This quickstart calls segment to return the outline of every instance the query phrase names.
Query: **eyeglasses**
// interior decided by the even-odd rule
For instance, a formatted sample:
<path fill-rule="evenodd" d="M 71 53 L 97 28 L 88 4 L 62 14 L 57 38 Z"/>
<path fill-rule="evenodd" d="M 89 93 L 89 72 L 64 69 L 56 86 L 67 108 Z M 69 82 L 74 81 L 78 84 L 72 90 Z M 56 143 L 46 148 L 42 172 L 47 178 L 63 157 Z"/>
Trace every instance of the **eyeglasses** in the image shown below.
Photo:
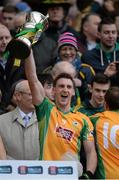
<path fill-rule="evenodd" d="M 18 91 L 22 94 L 25 94 L 29 96 L 33 96 L 31 95 L 33 94 L 22 91 Z"/>

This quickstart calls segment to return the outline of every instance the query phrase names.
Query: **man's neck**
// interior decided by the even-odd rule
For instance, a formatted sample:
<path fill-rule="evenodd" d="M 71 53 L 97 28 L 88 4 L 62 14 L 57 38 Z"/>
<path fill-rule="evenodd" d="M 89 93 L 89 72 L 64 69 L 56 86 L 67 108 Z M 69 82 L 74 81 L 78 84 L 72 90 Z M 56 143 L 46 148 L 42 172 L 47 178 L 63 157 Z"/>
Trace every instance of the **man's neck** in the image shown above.
<path fill-rule="evenodd" d="M 86 40 L 87 40 L 88 43 L 96 43 L 96 38 L 95 37 L 87 36 Z"/>
<path fill-rule="evenodd" d="M 71 107 L 69 106 L 65 107 L 67 106 L 62 106 L 58 105 L 58 107 L 57 105 L 58 109 L 64 113 L 66 113 L 70 111 Z"/>
<path fill-rule="evenodd" d="M 3 58 L 3 53 L 0 53 L 0 60 L 4 59 Z"/>
<path fill-rule="evenodd" d="M 106 52 L 110 52 L 114 50 L 115 46 L 110 47 L 106 46 L 101 43 L 100 42 L 102 50 Z"/>
<path fill-rule="evenodd" d="M 57 28 L 61 28 L 63 24 L 63 22 L 61 21 L 58 22 L 50 21 L 50 25 Z"/>
<path fill-rule="evenodd" d="M 33 109 L 25 109 L 21 107 L 18 107 L 20 111 L 21 111 L 26 114 L 28 114 L 34 111 Z"/>
<path fill-rule="evenodd" d="M 90 103 L 92 107 L 97 108 L 101 107 L 102 106 L 104 105 L 100 104 L 101 105 L 94 103 L 96 102 L 92 100 L 94 99 L 90 99 L 89 102 Z"/>

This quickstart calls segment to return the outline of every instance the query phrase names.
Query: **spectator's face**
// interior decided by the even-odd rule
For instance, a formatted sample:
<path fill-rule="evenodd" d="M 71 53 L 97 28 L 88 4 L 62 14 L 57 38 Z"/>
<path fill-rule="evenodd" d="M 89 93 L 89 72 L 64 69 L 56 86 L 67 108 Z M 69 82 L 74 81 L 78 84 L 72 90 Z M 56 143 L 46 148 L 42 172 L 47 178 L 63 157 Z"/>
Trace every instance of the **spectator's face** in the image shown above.
<path fill-rule="evenodd" d="M 45 93 L 45 94 L 49 99 L 53 101 L 54 100 L 53 91 L 53 83 L 51 83 L 45 82 L 44 87 L 43 85 Z"/>
<path fill-rule="evenodd" d="M 62 61 L 66 61 L 71 62 L 76 58 L 76 53 L 77 53 L 75 48 L 73 46 L 69 45 L 65 45 L 61 47 L 60 52 L 59 54 Z"/>
<path fill-rule="evenodd" d="M 19 32 L 19 29 L 25 24 L 26 20 L 26 14 L 24 13 L 23 15 L 19 15 L 15 17 L 14 22 L 14 24 L 16 32 Z"/>
<path fill-rule="evenodd" d="M 84 34 L 93 38 L 97 38 L 98 36 L 98 32 L 97 34 L 98 30 L 98 26 L 101 20 L 101 18 L 100 17 L 95 15 L 91 15 L 89 18 L 89 20 L 85 23 L 84 24 Z"/>
<path fill-rule="evenodd" d="M 14 25 L 15 13 L 10 13 L 4 12 L 2 15 L 2 23 L 7 26 L 9 30 L 10 30 L 14 29 Z"/>
<path fill-rule="evenodd" d="M 24 83 L 24 85 L 23 83 L 24 87 L 22 86 L 21 90 L 17 91 L 15 95 L 16 100 L 17 104 L 22 111 L 25 112 L 32 112 L 34 110 L 34 106 L 32 102 L 32 97 L 30 89 L 28 83 Z"/>
<path fill-rule="evenodd" d="M 64 11 L 62 7 L 58 6 L 54 7 L 50 7 L 48 10 L 49 17 L 50 21 L 55 22 L 59 22 L 63 20 L 64 18 Z"/>
<path fill-rule="evenodd" d="M 107 47 L 108 48 L 113 48 L 115 45 L 117 38 L 117 29 L 115 24 L 105 25 L 107 24 L 103 25 L 100 33 L 99 34 L 100 40 L 103 46 Z"/>
<path fill-rule="evenodd" d="M 64 110 L 69 111 L 70 107 L 71 99 L 74 94 L 75 94 L 73 84 L 71 80 L 69 79 L 64 78 L 60 78 L 57 82 L 56 85 L 53 90 L 54 90 L 55 101 L 57 105 L 61 110 L 66 109 Z"/>
<path fill-rule="evenodd" d="M 90 91 L 92 95 L 91 96 L 91 101 L 95 108 L 96 107 L 103 106 L 105 101 L 105 97 L 106 93 L 110 86 L 110 84 L 101 84 L 94 82 L 92 86 L 90 87 Z"/>
<path fill-rule="evenodd" d="M 2 54 L 5 50 L 7 45 L 11 39 L 11 35 L 8 29 L 2 25 L 0 25 L 0 54 Z"/>
<path fill-rule="evenodd" d="M 114 7 L 114 1 L 112 0 L 108 0 L 104 1 L 104 7 L 105 7 L 107 11 L 111 12 L 115 10 Z"/>

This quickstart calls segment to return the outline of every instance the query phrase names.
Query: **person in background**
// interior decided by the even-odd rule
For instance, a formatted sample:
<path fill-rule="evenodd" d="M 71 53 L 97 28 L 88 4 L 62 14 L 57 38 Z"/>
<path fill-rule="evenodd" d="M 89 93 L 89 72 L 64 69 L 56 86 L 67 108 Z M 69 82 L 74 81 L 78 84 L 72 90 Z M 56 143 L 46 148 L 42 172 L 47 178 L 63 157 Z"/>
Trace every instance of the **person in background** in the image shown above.
<path fill-rule="evenodd" d="M 117 8 L 115 6 L 115 1 L 119 1 L 117 0 L 103 0 L 103 2 L 102 2 L 99 0 L 94 0 L 94 3 L 93 1 L 91 11 L 95 12 L 100 15 L 101 18 L 107 17 L 114 18 L 115 14 L 116 14 Z"/>
<path fill-rule="evenodd" d="M 117 62 L 113 62 L 109 64 L 105 70 L 104 74 L 109 77 L 111 82 L 111 86 L 119 86 L 119 61 L 115 61 Z"/>
<path fill-rule="evenodd" d="M 19 2 L 18 1 L 15 5 L 15 6 L 20 12 L 24 12 L 28 13 L 32 11 L 32 10 L 28 3 L 23 1 Z"/>
<path fill-rule="evenodd" d="M 4 6 L 9 5 L 13 5 L 14 7 L 17 3 L 23 1 L 21 0 L 4 0 Z"/>
<path fill-rule="evenodd" d="M 59 36 L 58 43 L 58 55 L 56 61 L 57 62 L 62 61 L 66 61 L 70 63 L 75 67 L 77 74 L 77 76 L 81 78 L 82 82 L 84 80 L 82 76 L 82 73 L 85 77 L 85 80 L 87 84 L 89 84 L 94 76 L 95 74 L 94 70 L 93 69 L 90 65 L 86 64 L 83 64 L 81 61 L 80 56 L 80 52 L 78 50 L 78 44 L 77 40 L 73 34 L 68 32 L 66 32 L 64 33 Z"/>
<path fill-rule="evenodd" d="M 9 30 L 5 25 L 1 24 L 0 25 L 0 84 L 1 96 L 0 100 L 1 99 L 0 103 L 2 104 L 4 95 L 5 93 L 5 85 L 6 87 L 5 78 L 5 69 L 7 62 L 7 60 L 4 53 L 7 45 L 10 41 L 12 38 Z"/>
<path fill-rule="evenodd" d="M 108 18 L 104 18 L 101 22 L 98 27 L 98 33 L 100 40 L 100 41 L 95 48 L 89 51 L 87 51 L 82 55 L 81 59 L 83 63 L 86 63 L 92 66 L 97 74 L 98 71 L 99 72 L 104 72 L 108 65 L 112 62 L 114 62 L 119 61 L 119 44 L 117 42 L 117 28 L 115 23 L 113 19 Z"/>
<path fill-rule="evenodd" d="M 80 30 L 77 28 L 77 20 L 80 20 L 78 19 L 77 18 L 79 14 L 81 15 L 80 11 L 78 9 L 77 4 L 77 0 L 72 0 L 72 2 L 71 7 L 70 7 L 67 15 L 66 20 L 69 25 L 69 26 L 73 27 L 76 31 Z"/>
<path fill-rule="evenodd" d="M 41 74 L 42 71 L 43 73 L 45 69 L 49 66 L 53 66 L 55 62 L 54 61 L 57 55 L 57 51 L 56 46 L 57 48 L 57 42 L 60 34 L 64 33 L 65 32 L 70 32 L 74 34 L 74 35 L 77 39 L 79 38 L 79 34 L 71 27 L 67 24 L 66 20 L 65 20 L 68 13 L 68 11 L 71 5 L 71 1 L 70 0 L 64 1 L 66 0 L 52 0 L 46 1 L 48 0 L 42 0 L 41 3 L 40 8 L 41 6 L 41 10 L 40 12 L 44 14 L 49 14 L 49 25 L 48 29 L 44 32 L 42 34 L 37 43 L 33 45 L 33 50 L 35 61 L 37 74 Z M 43 12 L 43 9 L 45 9 L 45 12 Z M 49 45 L 50 43 L 50 47 Z"/>
<path fill-rule="evenodd" d="M 115 18 L 114 16 L 115 23 L 117 27 L 118 37 L 117 35 L 117 40 L 119 43 L 119 13 L 116 13 Z"/>
<path fill-rule="evenodd" d="M 83 113 L 87 115 L 87 116 L 91 116 L 99 112 L 103 112 L 105 109 L 105 97 L 106 93 L 110 87 L 110 80 L 107 76 L 102 73 L 97 73 L 94 77 L 90 85 L 89 86 L 89 90 L 90 94 L 91 94 L 89 99 L 87 99 L 83 102 L 82 103 L 78 110 L 78 111 Z"/>
<path fill-rule="evenodd" d="M 80 54 L 78 50 L 78 45 L 77 40 L 74 35 L 75 34 L 73 34 L 69 32 L 66 32 L 64 33 L 59 36 L 58 43 L 58 55 L 56 59 L 56 62 L 61 61 L 67 61 L 73 64 L 77 71 L 79 71 L 79 70 L 81 66 Z"/>
<path fill-rule="evenodd" d="M 47 97 L 52 101 L 54 101 L 53 88 L 53 78 L 51 74 L 52 73 L 42 73 L 41 76 L 40 74 L 38 78 L 39 80 L 43 86 L 46 97 Z"/>
<path fill-rule="evenodd" d="M 92 117 L 91 120 L 94 125 L 95 129 L 96 141 L 97 150 L 98 154 L 98 163 L 95 175 L 95 179 L 119 179 L 118 166 L 119 168 L 119 87 L 111 87 L 107 92 L 105 98 L 107 109 L 106 111 L 97 114 Z"/>
<path fill-rule="evenodd" d="M 80 112 L 88 116 L 89 117 L 90 117 L 95 114 L 101 112 L 103 112 L 104 111 L 106 107 L 105 106 L 105 97 L 106 93 L 110 87 L 110 81 L 108 77 L 102 73 L 97 73 L 92 80 L 92 81 L 89 86 L 90 97 L 84 98 L 86 99 L 82 102 L 80 107 L 76 109 Z M 80 154 L 81 158 L 81 163 L 83 164 L 84 170 L 86 167 L 86 159 L 84 150 L 83 146 L 82 146 Z"/>
<path fill-rule="evenodd" d="M 76 78 L 76 74 L 77 75 L 75 67 L 70 63 L 66 61 L 60 61 L 56 63 L 51 69 L 51 74 L 54 80 L 60 73 L 67 73 L 68 74 L 69 73 L 73 79 Z"/>
<path fill-rule="evenodd" d="M 14 20 L 16 15 L 19 11 L 15 6 L 11 5 L 7 5 L 3 7 L 1 15 L 3 17 L 1 19 L 3 24 L 9 29 L 12 36 L 13 37 L 16 35 L 14 31 L 15 27 L 14 26 Z"/>
<path fill-rule="evenodd" d="M 26 21 L 26 17 L 27 13 L 25 12 L 19 12 L 15 17 L 14 21 L 14 25 L 15 29 L 14 29 L 16 34 L 20 32 L 20 28 L 22 28 Z"/>
<path fill-rule="evenodd" d="M 80 57 L 80 52 L 78 50 L 78 45 L 77 41 L 75 37 L 72 33 L 66 32 L 59 36 L 58 43 L 58 55 L 56 59 L 56 62 L 62 61 L 66 61 L 70 63 L 75 67 L 77 75 L 77 79 L 75 79 L 76 86 L 79 90 L 81 96 L 81 100 L 82 98 L 83 100 L 86 95 L 88 87 L 87 85 L 91 82 L 95 74 L 94 70 L 93 69 L 90 65 L 82 63 Z"/>
<path fill-rule="evenodd" d="M 6 26 L 1 23 L 0 24 L 0 63 L 4 68 L 6 61 L 4 55 L 4 53 L 8 43 L 9 43 L 12 38 L 9 30 Z"/>
<path fill-rule="evenodd" d="M 97 41 L 99 40 L 98 33 L 98 26 L 101 21 L 101 19 L 99 15 L 95 13 L 91 12 L 87 14 L 81 19 L 80 31 L 79 34 L 80 32 L 79 46 L 79 50 L 82 54 L 83 53 L 88 50 L 90 50 L 96 47 Z"/>
<path fill-rule="evenodd" d="M 32 103 L 32 97 L 28 82 L 27 80 L 21 80 L 16 84 L 14 93 L 15 99 L 17 106 L 14 110 L 9 112 L 2 115 L 0 115 L 0 136 L 3 142 L 7 157 L 7 159 L 26 160 L 38 160 L 39 158 L 40 153 L 39 140 L 39 133 L 38 124 L 36 116 L 34 109 L 34 105 Z"/>
<path fill-rule="evenodd" d="M 6 108 L 9 104 L 10 100 L 11 88 L 14 83 L 19 80 L 25 78 L 24 68 L 23 63 L 24 65 L 24 61 L 19 59 L 15 59 L 9 52 L 5 50 L 8 44 L 12 38 L 9 30 L 5 25 L 1 24 L 0 25 L 0 89 L 2 93 L 2 96 L 0 106 L 0 114 L 6 112 Z"/>

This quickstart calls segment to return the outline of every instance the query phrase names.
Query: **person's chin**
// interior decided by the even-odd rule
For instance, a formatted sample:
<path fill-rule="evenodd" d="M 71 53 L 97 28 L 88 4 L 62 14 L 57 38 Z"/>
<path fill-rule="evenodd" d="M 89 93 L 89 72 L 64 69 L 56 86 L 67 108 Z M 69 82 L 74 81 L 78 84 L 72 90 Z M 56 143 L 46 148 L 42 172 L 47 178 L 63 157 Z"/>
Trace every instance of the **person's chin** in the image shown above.
<path fill-rule="evenodd" d="M 103 106 L 104 102 L 98 102 L 98 104 L 97 102 L 98 106 Z"/>
<path fill-rule="evenodd" d="M 68 101 L 61 101 L 60 104 L 62 107 L 66 107 L 68 103 L 66 102 Z"/>

